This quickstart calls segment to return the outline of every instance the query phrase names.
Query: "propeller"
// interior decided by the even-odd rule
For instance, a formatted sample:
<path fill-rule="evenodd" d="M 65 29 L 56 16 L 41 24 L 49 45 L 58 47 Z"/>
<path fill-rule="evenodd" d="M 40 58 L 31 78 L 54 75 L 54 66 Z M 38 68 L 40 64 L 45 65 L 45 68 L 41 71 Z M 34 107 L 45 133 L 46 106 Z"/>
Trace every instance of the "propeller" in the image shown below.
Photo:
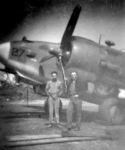
<path fill-rule="evenodd" d="M 52 55 L 49 55 L 51 56 L 46 56 L 41 59 L 40 62 L 41 63 L 50 59 L 56 56 Z"/>
<path fill-rule="evenodd" d="M 71 39 L 73 33 L 77 22 L 79 17 L 79 15 L 81 11 L 81 6 L 79 5 L 77 5 L 74 9 L 69 21 L 66 28 L 62 38 L 61 45 L 61 47 L 60 48 L 64 50 L 62 51 L 67 50 L 67 48 Z"/>
<path fill-rule="evenodd" d="M 70 54 L 66 52 L 70 52 L 71 50 L 71 43 L 70 43 L 73 32 L 75 28 L 76 24 L 78 20 L 81 9 L 81 6 L 79 5 L 77 5 L 74 9 L 69 21 L 65 30 L 61 41 L 60 48 L 58 49 L 50 49 L 49 52 L 50 54 L 56 57 L 57 57 L 61 54 L 59 53 L 62 53 L 62 57 L 65 57 Z M 47 56 L 43 58 L 42 58 L 40 62 L 43 62 L 53 57 Z"/>
<path fill-rule="evenodd" d="M 77 22 L 79 17 L 79 15 L 81 11 L 81 6 L 79 5 L 77 5 L 74 9 L 69 21 L 63 35 L 60 46 L 58 50 L 56 49 L 50 49 L 49 52 L 53 57 L 47 56 L 43 58 L 42 59 L 40 62 L 43 62 L 51 58 L 56 57 L 57 57 L 60 63 L 61 68 L 63 76 L 63 78 L 65 85 L 65 92 L 67 88 L 64 68 L 65 64 L 66 65 L 70 58 L 71 54 L 72 47 L 71 42 L 71 38 L 75 28 Z"/>

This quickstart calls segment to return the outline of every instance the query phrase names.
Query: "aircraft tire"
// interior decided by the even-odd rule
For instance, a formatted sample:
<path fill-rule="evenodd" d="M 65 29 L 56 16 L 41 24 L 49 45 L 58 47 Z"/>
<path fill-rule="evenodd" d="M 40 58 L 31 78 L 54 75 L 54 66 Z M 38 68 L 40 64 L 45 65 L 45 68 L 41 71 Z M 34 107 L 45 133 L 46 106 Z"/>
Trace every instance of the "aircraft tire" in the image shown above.
<path fill-rule="evenodd" d="M 41 85 L 37 85 L 33 86 L 33 88 L 34 92 L 43 96 L 46 96 L 47 95 L 45 91 L 45 85 L 43 85 L 39 86 Z"/>
<path fill-rule="evenodd" d="M 49 114 L 49 110 L 48 97 L 47 97 L 44 104 L 44 110 L 46 114 Z M 60 99 L 59 109 L 59 113 L 63 112 L 62 111 L 62 101 Z"/>
<path fill-rule="evenodd" d="M 113 125 L 120 124 L 122 124 L 125 118 L 125 114 L 123 106 L 119 104 L 117 99 L 115 98 L 110 98 L 106 99 L 100 106 L 99 109 L 99 113 L 104 120 Z"/>

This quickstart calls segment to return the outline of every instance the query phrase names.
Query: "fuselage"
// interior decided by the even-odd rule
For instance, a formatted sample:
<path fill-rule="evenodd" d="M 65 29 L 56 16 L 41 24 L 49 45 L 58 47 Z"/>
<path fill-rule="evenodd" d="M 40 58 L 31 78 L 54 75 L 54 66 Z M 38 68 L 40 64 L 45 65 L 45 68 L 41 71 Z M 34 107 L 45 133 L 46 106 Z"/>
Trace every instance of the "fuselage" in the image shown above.
<path fill-rule="evenodd" d="M 110 47 L 101 45 L 93 41 L 84 38 L 73 36 L 75 37 L 72 37 L 70 42 L 71 46 L 70 56 L 68 56 L 68 58 L 64 67 L 65 68 L 65 72 L 67 77 L 71 77 L 70 76 L 71 71 L 77 71 L 80 80 L 81 85 L 85 83 L 86 82 L 90 82 L 95 84 L 98 83 L 103 84 L 109 86 L 113 86 L 117 85 L 120 88 L 125 88 L 125 56 L 124 52 L 111 48 Z M 32 81 L 37 84 L 46 84 L 47 81 L 50 80 L 51 76 L 51 72 L 54 70 L 58 71 L 60 80 L 63 81 L 62 74 L 58 60 L 56 57 L 54 57 L 44 62 L 40 62 L 41 59 L 49 55 L 52 55 L 48 52 L 52 51 L 56 51 L 59 52 L 60 50 L 60 44 L 58 43 L 54 43 L 35 41 L 16 41 L 14 42 L 8 42 L 0 45 L 0 62 L 6 66 L 8 68 L 12 68 L 16 71 L 18 75 L 31 81 Z M 82 92 L 82 90 L 80 87 L 79 91 Z M 78 86 L 81 87 L 83 86 Z"/>
<path fill-rule="evenodd" d="M 120 51 L 116 49 L 111 48 L 107 46 L 100 45 L 97 43 L 93 41 L 86 39 L 78 37 L 73 37 L 72 40 L 72 47 L 71 56 L 65 68 L 66 72 L 67 73 L 70 69 L 70 71 L 76 69 L 79 74 L 80 79 L 81 77 L 81 81 L 83 81 L 94 82 L 98 80 L 108 84 L 114 84 L 118 85 L 122 87 L 125 87 L 125 79 L 124 81 L 125 75 L 125 52 Z"/>

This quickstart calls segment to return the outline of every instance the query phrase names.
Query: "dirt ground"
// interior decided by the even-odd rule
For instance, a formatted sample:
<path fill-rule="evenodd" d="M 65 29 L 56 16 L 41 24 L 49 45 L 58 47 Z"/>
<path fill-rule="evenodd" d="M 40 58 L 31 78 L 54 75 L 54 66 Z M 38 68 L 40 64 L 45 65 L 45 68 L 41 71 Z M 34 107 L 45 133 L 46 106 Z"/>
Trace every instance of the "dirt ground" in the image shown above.
<path fill-rule="evenodd" d="M 92 137 L 94 137 L 89 140 L 78 141 L 59 143 L 47 144 L 43 144 L 27 146 L 16 146 L 10 147 L 6 146 L 7 144 L 7 140 L 6 140 L 8 136 L 27 135 L 50 135 L 57 134 L 61 135 L 63 130 L 65 129 L 66 121 L 66 111 L 64 110 L 60 115 L 60 121 L 62 125 L 62 128 L 52 127 L 54 128 L 47 128 L 48 117 L 49 116 L 45 114 L 43 109 L 41 105 L 36 106 L 34 105 L 22 105 L 17 103 L 13 104 L 9 102 L 5 102 L 7 103 L 1 103 L 0 106 L 0 149 L 7 150 L 61 150 L 124 150 L 125 148 L 125 127 L 124 125 L 118 126 L 114 126 L 108 125 L 100 120 L 99 122 L 98 114 L 96 113 L 92 113 L 83 111 L 82 114 L 82 121 L 81 130 L 79 131 L 73 131 L 73 129 L 70 133 L 77 136 L 81 135 L 84 137 L 88 137 L 86 136 Z M 106 138 L 101 138 L 104 137 Z"/>

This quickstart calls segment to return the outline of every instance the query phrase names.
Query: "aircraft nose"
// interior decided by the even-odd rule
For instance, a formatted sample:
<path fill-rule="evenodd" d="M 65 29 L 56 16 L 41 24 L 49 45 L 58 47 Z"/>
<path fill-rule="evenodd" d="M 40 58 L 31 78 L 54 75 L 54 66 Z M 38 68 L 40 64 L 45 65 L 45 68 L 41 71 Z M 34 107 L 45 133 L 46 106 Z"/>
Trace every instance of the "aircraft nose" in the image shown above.
<path fill-rule="evenodd" d="M 9 54 L 11 46 L 10 42 L 6 42 L 8 43 L 0 44 L 0 62 L 4 64 L 6 64 L 8 60 L 9 56 Z"/>

